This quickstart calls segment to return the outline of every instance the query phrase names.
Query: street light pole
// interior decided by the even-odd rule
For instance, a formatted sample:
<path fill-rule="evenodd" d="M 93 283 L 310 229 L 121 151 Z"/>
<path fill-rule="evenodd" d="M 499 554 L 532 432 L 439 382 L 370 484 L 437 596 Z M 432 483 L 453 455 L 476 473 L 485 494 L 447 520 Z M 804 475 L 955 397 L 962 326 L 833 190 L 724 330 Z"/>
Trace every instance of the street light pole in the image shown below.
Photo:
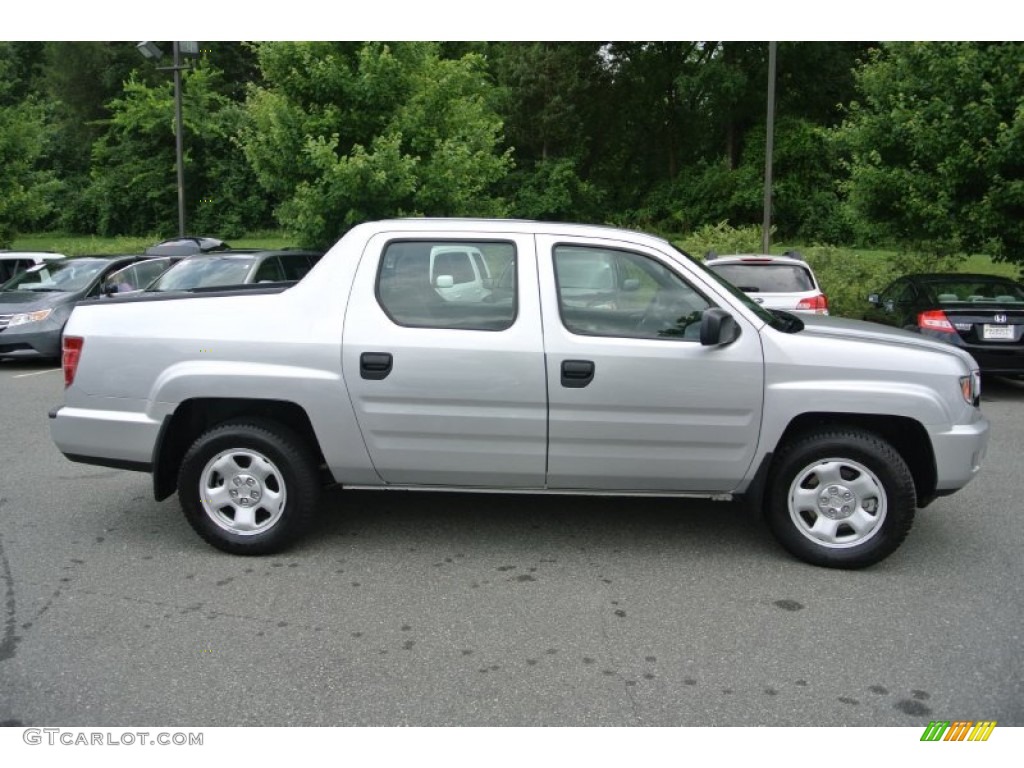
<path fill-rule="evenodd" d="M 765 159 L 763 218 L 762 231 L 762 253 L 769 254 L 770 240 L 773 171 L 774 120 L 775 110 L 776 60 L 777 42 L 770 40 L 769 45 L 768 79 L 767 90 L 767 121 Z"/>
<path fill-rule="evenodd" d="M 185 188 L 183 158 L 183 128 L 182 105 L 182 83 L 179 42 L 175 40 L 172 44 L 174 87 L 177 178 L 178 215 L 179 237 L 184 237 L 186 229 L 185 222 Z"/>
<path fill-rule="evenodd" d="M 175 112 L 175 138 L 177 175 L 178 227 L 179 237 L 185 237 L 186 226 L 185 219 L 185 192 L 183 146 L 182 87 L 182 70 L 191 68 L 192 62 L 199 57 L 198 41 L 173 41 L 172 46 L 172 67 L 157 67 L 158 70 L 165 71 L 169 70 L 173 72 Z M 143 41 L 136 45 L 137 50 L 146 59 L 156 62 L 162 58 L 163 53 L 158 45 L 152 41 Z M 188 64 L 182 64 L 182 57 L 188 59 Z"/>

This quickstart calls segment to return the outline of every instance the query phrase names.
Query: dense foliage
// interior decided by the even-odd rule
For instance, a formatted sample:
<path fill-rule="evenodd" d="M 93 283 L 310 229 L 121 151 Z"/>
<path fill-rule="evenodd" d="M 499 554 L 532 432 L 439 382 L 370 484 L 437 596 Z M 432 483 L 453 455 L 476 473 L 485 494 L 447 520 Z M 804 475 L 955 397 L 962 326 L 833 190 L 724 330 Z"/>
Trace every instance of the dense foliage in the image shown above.
<path fill-rule="evenodd" d="M 262 186 L 279 200 L 278 215 L 303 242 L 326 247 L 349 227 L 362 221 L 396 215 L 501 215 L 506 208 L 489 190 L 508 170 L 511 152 L 500 147 L 502 121 L 491 105 L 493 98 L 480 55 L 467 54 L 457 59 L 441 59 L 439 46 L 431 43 L 263 43 L 256 48 L 264 83 L 251 87 L 246 104 L 251 123 L 242 133 L 240 143 Z"/>
<path fill-rule="evenodd" d="M 874 52 L 856 76 L 862 100 L 851 103 L 848 118 L 838 136 L 849 145 L 849 198 L 863 222 L 870 222 L 876 236 L 940 253 L 982 249 L 1001 259 L 1024 262 L 1024 43 L 902 43 Z"/>
<path fill-rule="evenodd" d="M 227 237 L 262 228 L 282 228 L 303 245 L 326 245 L 360 220 L 399 215 L 498 215 L 620 224 L 700 239 L 761 222 L 766 124 L 767 45 L 759 42 L 203 43 L 204 56 L 183 76 L 188 229 Z M 874 244 L 931 255 L 983 250 L 1003 259 L 1024 262 L 1024 43 L 861 43 L 787 42 L 779 44 L 772 226 L 780 240 L 835 245 Z M 131 43 L 19 43 L 0 43 L 0 243 L 19 231 L 46 229 L 113 235 L 174 233 L 177 207 L 171 76 L 138 57 Z"/>

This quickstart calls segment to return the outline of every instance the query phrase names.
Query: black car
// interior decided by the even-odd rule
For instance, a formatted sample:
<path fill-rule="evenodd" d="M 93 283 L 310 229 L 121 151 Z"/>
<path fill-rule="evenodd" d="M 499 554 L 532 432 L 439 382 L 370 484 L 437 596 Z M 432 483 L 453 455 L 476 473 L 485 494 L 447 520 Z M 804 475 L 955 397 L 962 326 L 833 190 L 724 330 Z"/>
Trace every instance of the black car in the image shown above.
<path fill-rule="evenodd" d="M 72 310 L 81 300 L 100 296 L 103 280 L 115 270 L 145 258 L 141 255 L 117 256 L 101 256 L 66 259 L 56 262 L 38 264 L 19 274 L 0 288 L 0 358 L 35 357 L 58 359 L 61 355 L 61 333 Z"/>
<path fill-rule="evenodd" d="M 900 327 L 963 348 L 973 356 L 983 373 L 1010 375 L 1024 375 L 1024 286 L 1008 278 L 982 274 L 911 274 L 896 280 L 881 292 L 868 297 L 871 307 L 864 313 L 864 319 Z"/>

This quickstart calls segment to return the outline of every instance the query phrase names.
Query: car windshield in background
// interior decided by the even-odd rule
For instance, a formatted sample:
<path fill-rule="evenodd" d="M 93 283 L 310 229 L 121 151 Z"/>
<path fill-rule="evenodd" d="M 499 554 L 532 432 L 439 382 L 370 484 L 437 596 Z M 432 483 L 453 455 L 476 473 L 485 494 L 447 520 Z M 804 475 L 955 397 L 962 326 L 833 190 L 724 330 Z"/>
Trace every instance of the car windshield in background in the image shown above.
<path fill-rule="evenodd" d="M 199 288 L 222 287 L 244 284 L 247 275 L 254 262 L 254 256 L 238 257 L 199 256 L 194 258 L 187 258 L 168 270 L 148 287 L 146 291 L 185 291 Z"/>
<path fill-rule="evenodd" d="M 939 303 L 968 302 L 975 303 L 1024 304 L 1024 288 L 1010 280 L 995 278 L 991 279 L 961 278 L 952 275 L 948 278 L 927 280 L 927 286 L 932 291 Z"/>
<path fill-rule="evenodd" d="M 708 268 L 745 292 L 795 293 L 815 290 L 815 287 L 807 270 L 797 265 L 781 264 L 760 264 L 722 263 Z"/>
<path fill-rule="evenodd" d="M 84 259 L 71 259 L 64 262 L 37 265 L 20 274 L 3 286 L 5 290 L 45 292 L 73 292 L 86 288 L 89 284 L 110 262 L 103 259 Z"/>

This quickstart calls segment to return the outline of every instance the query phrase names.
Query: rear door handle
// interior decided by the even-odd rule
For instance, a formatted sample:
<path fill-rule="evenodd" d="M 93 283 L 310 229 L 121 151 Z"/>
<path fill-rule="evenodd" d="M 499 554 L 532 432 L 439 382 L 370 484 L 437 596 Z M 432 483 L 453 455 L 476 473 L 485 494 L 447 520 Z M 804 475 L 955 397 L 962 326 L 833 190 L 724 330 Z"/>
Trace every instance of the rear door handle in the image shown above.
<path fill-rule="evenodd" d="M 393 364 L 393 358 L 390 353 L 368 352 L 363 352 L 360 357 L 360 374 L 363 379 L 370 380 L 381 380 L 386 378 L 392 370 Z"/>
<path fill-rule="evenodd" d="M 561 363 L 561 383 L 563 387 L 570 388 L 582 388 L 587 386 L 593 380 L 595 371 L 595 365 L 592 361 L 580 360 L 566 360 Z"/>

